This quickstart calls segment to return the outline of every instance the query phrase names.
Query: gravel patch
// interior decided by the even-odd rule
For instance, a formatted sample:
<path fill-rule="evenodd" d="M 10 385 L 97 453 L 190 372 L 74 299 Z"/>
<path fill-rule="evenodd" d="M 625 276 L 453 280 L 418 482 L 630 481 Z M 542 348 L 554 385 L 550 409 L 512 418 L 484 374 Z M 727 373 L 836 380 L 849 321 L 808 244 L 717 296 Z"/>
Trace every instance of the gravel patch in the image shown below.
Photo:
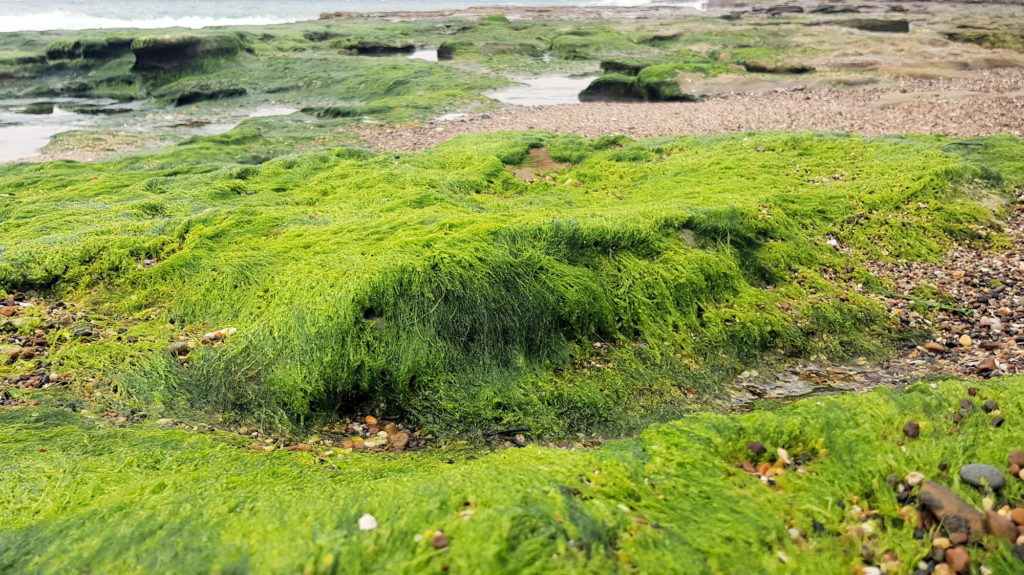
<path fill-rule="evenodd" d="M 607 134 L 623 134 L 636 138 L 686 134 L 703 135 L 756 130 L 818 130 L 876 135 L 916 133 L 966 137 L 1000 134 L 1024 135 L 1024 68 L 1003 68 L 979 71 L 969 78 L 916 79 L 899 77 L 887 85 L 862 88 L 793 89 L 752 94 L 723 94 L 698 103 L 619 103 L 603 102 L 531 107 L 509 107 L 491 113 L 450 120 L 435 120 L 419 126 L 366 126 L 359 130 L 375 151 L 410 151 L 426 149 L 461 134 L 538 129 L 558 133 L 573 133 L 591 137 Z"/>

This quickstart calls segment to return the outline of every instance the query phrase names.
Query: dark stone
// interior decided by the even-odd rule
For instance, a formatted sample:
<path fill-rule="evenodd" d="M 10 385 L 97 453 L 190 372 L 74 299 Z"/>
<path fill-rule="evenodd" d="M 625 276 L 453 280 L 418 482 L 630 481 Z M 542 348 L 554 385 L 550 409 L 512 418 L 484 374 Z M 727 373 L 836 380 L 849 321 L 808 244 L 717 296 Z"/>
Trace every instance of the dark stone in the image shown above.
<path fill-rule="evenodd" d="M 960 403 L 961 409 L 971 409 L 973 406 L 973 402 L 968 398 L 961 398 Z"/>
<path fill-rule="evenodd" d="M 760 455 L 766 452 L 766 449 L 762 443 L 757 441 L 748 442 L 747 446 L 748 450 L 758 455 Z"/>
<path fill-rule="evenodd" d="M 899 33 L 909 33 L 909 21 L 905 20 L 869 19 L 853 19 L 837 22 L 839 26 L 849 27 L 865 31 L 874 32 Z"/>
<path fill-rule="evenodd" d="M 975 463 L 963 466 L 960 470 L 960 477 L 967 483 L 976 487 L 988 487 L 995 491 L 1002 489 L 1006 484 L 1005 476 L 996 468 L 990 465 L 979 463 Z"/>
<path fill-rule="evenodd" d="M 975 387 L 969 387 L 968 390 L 968 394 L 973 397 L 976 396 L 979 390 Z"/>
<path fill-rule="evenodd" d="M 822 533 L 826 530 L 824 526 L 820 521 L 814 520 L 812 524 L 812 529 L 814 533 Z"/>
<path fill-rule="evenodd" d="M 949 466 L 948 462 L 944 461 L 938 464 L 938 469 L 942 472 L 943 472 L 947 471 Z"/>
<path fill-rule="evenodd" d="M 905 425 L 903 429 L 904 434 L 910 438 L 918 438 L 920 430 L 920 426 L 918 422 L 914 421 L 908 421 Z"/>
<path fill-rule="evenodd" d="M 812 72 L 816 69 L 810 66 L 794 64 L 790 65 L 784 64 L 775 64 L 767 62 L 757 61 L 747 61 L 743 65 L 747 72 L 754 73 L 777 74 L 802 74 Z"/>
<path fill-rule="evenodd" d="M 411 44 L 387 44 L 369 41 L 360 41 L 348 47 L 358 55 L 381 56 L 403 54 L 412 54 L 415 50 L 415 46 Z"/>
<path fill-rule="evenodd" d="M 983 407 L 984 411 L 988 413 L 998 409 L 998 403 L 993 400 L 989 399 L 984 402 Z"/>
<path fill-rule="evenodd" d="M 992 420 L 992 425 L 997 428 L 1002 426 L 1005 422 L 1005 418 L 1001 416 L 997 417 Z"/>
<path fill-rule="evenodd" d="M 805 11 L 802 7 L 794 5 L 779 5 L 773 6 L 765 10 L 765 13 L 770 16 L 778 16 L 784 14 L 791 14 L 802 13 Z"/>

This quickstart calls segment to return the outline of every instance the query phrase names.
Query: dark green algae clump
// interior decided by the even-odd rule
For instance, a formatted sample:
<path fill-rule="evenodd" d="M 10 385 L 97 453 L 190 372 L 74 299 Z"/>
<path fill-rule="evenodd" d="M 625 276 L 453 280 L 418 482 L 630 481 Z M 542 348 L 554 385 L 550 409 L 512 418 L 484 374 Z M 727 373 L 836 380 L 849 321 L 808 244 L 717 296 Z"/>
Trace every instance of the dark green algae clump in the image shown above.
<path fill-rule="evenodd" d="M 99 341 L 80 341 L 72 324 L 62 329 L 46 361 L 84 378 L 118 407 L 181 412 L 202 408 L 266 427 L 302 426 L 369 411 L 395 416 L 441 435 L 528 426 L 534 436 L 634 433 L 650 422 L 670 420 L 720 392 L 722 382 L 748 366 L 773 365 L 796 358 L 882 356 L 891 345 L 926 337 L 905 331 L 869 294 L 886 286 L 862 270 L 859 258 L 938 258 L 953 240 L 997 248 L 1003 191 L 1020 180 L 1021 142 L 1012 138 L 988 138 L 964 145 L 944 139 L 772 133 L 630 141 L 621 137 L 589 139 L 536 132 L 465 136 L 422 153 L 392 154 L 341 148 L 243 165 L 229 159 L 257 144 L 242 129 L 158 151 L 89 164 L 66 162 L 6 167 L 0 178 L 0 288 L 74 301 L 89 311 L 78 315 Z M 182 364 L 166 350 L 168 342 L 232 326 L 239 332 L 222 346 L 195 345 Z M 507 167 L 527 163 L 529 149 L 541 147 L 564 166 L 523 183 Z M 32 365 L 19 360 L 4 373 L 19 374 Z M 36 326 L 25 320 L 7 328 L 28 332 Z"/>
<path fill-rule="evenodd" d="M 403 454 L 256 452 L 243 449 L 247 439 L 225 433 L 204 434 L 147 423 L 123 428 L 48 408 L 0 409 L 0 476 L 0 571 L 14 573 L 341 573 L 383 571 L 399 573 L 844 573 L 866 563 L 865 550 L 897 560 L 906 574 L 931 552 L 930 537 L 915 539 L 916 519 L 903 508 L 885 478 L 917 472 L 956 491 L 978 509 L 983 496 L 958 480 L 960 466 L 981 461 L 1005 470 L 1007 453 L 1024 445 L 1022 378 L 1009 377 L 982 383 L 943 382 L 919 384 L 904 392 L 883 389 L 867 394 L 810 398 L 775 411 L 757 411 L 741 416 L 701 414 L 646 429 L 639 437 L 585 452 L 530 447 L 486 455 L 453 449 Z M 1020 572 L 1007 541 L 988 537 L 971 549 L 972 563 L 999 573 Z M 774 478 L 776 490 L 739 468 L 745 460 L 771 461 L 782 447 L 807 473 L 787 472 Z M 997 429 L 979 409 L 957 424 L 953 421 L 969 385 L 979 386 L 978 397 L 996 399 L 1007 422 Z M 1024 493 L 1024 483 L 1012 477 L 1003 494 L 1015 503 Z M 909 440 L 901 430 L 909 419 L 920 423 L 919 437 Z M 357 521 L 365 513 L 375 517 L 377 529 L 360 532 Z M 444 529 L 448 546 L 436 550 L 430 543 L 435 530 Z M 759 459 L 745 447 L 749 441 L 761 441 L 769 451 Z"/>

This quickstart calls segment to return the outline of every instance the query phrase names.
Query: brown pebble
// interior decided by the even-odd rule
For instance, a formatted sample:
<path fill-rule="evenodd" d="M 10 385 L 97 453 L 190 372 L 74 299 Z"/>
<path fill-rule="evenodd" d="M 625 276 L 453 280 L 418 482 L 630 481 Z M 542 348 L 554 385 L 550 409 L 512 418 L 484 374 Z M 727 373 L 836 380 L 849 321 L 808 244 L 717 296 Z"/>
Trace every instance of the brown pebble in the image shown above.
<path fill-rule="evenodd" d="M 924 344 L 923 348 L 927 351 L 934 354 L 942 354 L 947 352 L 947 348 L 943 345 L 937 342 L 932 341 Z"/>
<path fill-rule="evenodd" d="M 364 420 L 366 424 L 373 425 L 379 424 L 378 423 L 378 419 L 375 417 L 371 415 L 367 415 Z"/>
<path fill-rule="evenodd" d="M 972 408 L 973 406 L 973 402 L 968 398 L 962 398 L 960 401 L 960 405 L 962 409 L 968 410 Z"/>
<path fill-rule="evenodd" d="M 747 449 L 756 454 L 760 455 L 766 452 L 766 449 L 762 443 L 757 441 L 752 441 L 747 444 Z"/>
<path fill-rule="evenodd" d="M 985 511 L 986 519 L 986 529 L 988 533 L 997 537 L 1003 537 L 1010 541 L 1011 543 L 1015 541 L 1017 536 L 1016 527 L 1013 521 L 993 510 Z"/>
<path fill-rule="evenodd" d="M 1024 525 L 1024 508 L 1017 507 L 1010 511 L 1009 516 L 1012 521 L 1018 525 Z"/>
<path fill-rule="evenodd" d="M 1020 450 L 1016 450 L 1009 453 L 1007 457 L 1007 462 L 1012 465 L 1015 464 L 1019 467 L 1024 468 L 1024 451 Z"/>
<path fill-rule="evenodd" d="M 398 432 L 393 434 L 391 438 L 391 442 L 392 448 L 396 451 L 401 451 L 405 449 L 409 444 L 410 438 L 408 434 L 404 432 Z"/>
<path fill-rule="evenodd" d="M 976 396 L 979 390 L 975 387 L 969 387 L 968 390 L 968 394 L 973 397 Z"/>
<path fill-rule="evenodd" d="M 960 547 L 954 547 L 946 551 L 945 558 L 946 563 L 950 566 L 955 573 L 962 573 L 966 572 L 970 563 L 970 556 L 966 548 Z"/>
<path fill-rule="evenodd" d="M 909 421 L 904 425 L 903 431 L 906 436 L 910 438 L 918 438 L 920 430 L 920 425 L 915 421 Z"/>
<path fill-rule="evenodd" d="M 998 366 L 994 357 L 988 356 L 978 364 L 976 368 L 976 373 L 985 373 L 997 370 Z"/>
<path fill-rule="evenodd" d="M 443 549 L 449 545 L 449 540 L 446 534 L 441 530 L 436 530 L 431 539 L 431 546 L 435 549 Z"/>
<path fill-rule="evenodd" d="M 942 472 L 943 472 L 947 471 L 949 466 L 948 462 L 944 461 L 938 464 L 938 469 Z"/>

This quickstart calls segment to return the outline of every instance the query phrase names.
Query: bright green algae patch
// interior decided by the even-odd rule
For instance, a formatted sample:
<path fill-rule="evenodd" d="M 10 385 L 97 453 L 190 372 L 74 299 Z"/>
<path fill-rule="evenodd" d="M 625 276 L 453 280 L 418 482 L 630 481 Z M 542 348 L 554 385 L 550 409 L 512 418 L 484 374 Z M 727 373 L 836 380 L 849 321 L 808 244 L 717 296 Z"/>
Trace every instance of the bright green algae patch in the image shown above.
<path fill-rule="evenodd" d="M 0 571 L 27 573 L 107 572 L 128 573 L 234 573 L 438 572 L 509 573 L 596 572 L 683 573 L 840 573 L 859 563 L 865 542 L 879 555 L 893 549 L 907 573 L 930 551 L 930 539 L 914 540 L 915 522 L 904 520 L 885 476 L 917 471 L 958 491 L 980 509 L 980 496 L 957 478 L 961 465 L 981 461 L 1004 469 L 1007 453 L 1024 445 L 1024 400 L 1017 391 L 1024 379 L 1015 377 L 981 383 L 979 397 L 996 399 L 1007 422 L 997 429 L 978 408 L 957 425 L 952 418 L 969 384 L 953 381 L 920 384 L 905 392 L 879 390 L 868 394 L 811 398 L 776 411 L 757 411 L 741 416 L 701 414 L 647 429 L 640 437 L 589 451 L 565 451 L 532 447 L 491 454 L 469 462 L 463 452 L 437 450 L 401 455 L 334 454 L 322 459 L 304 452 L 260 453 L 242 449 L 244 438 L 138 425 L 122 429 L 56 410 L 22 408 L 0 411 L 0 475 Z M 776 476 L 778 492 L 737 467 L 752 455 L 744 445 L 755 440 L 805 460 L 806 472 Z M 1005 541 L 992 541 L 992 551 L 972 548 L 973 561 L 1003 574 L 1020 570 Z M 862 518 L 853 516 L 853 504 L 877 512 L 872 539 L 863 539 Z M 430 547 L 430 535 L 441 527 L 451 542 L 443 552 Z M 908 440 L 901 431 L 908 419 L 921 423 L 920 438 Z M 380 525 L 372 532 L 358 531 L 357 519 L 371 513 Z M 1022 483 L 1012 478 L 1003 494 L 1016 503 L 1022 495 Z M 806 541 L 790 539 L 789 527 L 808 532 Z"/>
<path fill-rule="evenodd" d="M 256 166 L 223 163 L 253 142 L 243 129 L 155 153 L 93 164 L 65 162 L 11 166 L 0 177 L 0 289 L 41 291 L 93 305 L 140 343 L 71 345 L 51 359 L 116 380 L 125 401 L 209 409 L 271 424 L 318 420 L 373 407 L 445 432 L 525 425 L 538 434 L 625 433 L 678 415 L 744 366 L 789 357 L 874 355 L 900 335 L 883 309 L 853 286 L 879 284 L 857 262 L 826 243 L 832 238 L 857 257 L 938 258 L 953 239 L 999 245 L 998 224 L 988 205 L 999 205 L 1001 188 L 1018 178 L 1019 140 L 996 137 L 960 147 L 942 139 L 868 138 L 844 135 L 758 134 L 631 141 L 621 138 L 586 139 L 540 133 L 476 135 L 417 154 L 372 154 L 347 148 L 282 158 Z M 169 338 L 232 326 L 240 333 L 221 348 L 196 347 L 184 368 L 163 351 Z M 515 179 L 506 164 L 523 164 L 529 149 L 542 145 L 556 161 L 574 163 L 527 184 Z M 219 149 L 220 164 L 202 160 L 209 149 Z"/>

